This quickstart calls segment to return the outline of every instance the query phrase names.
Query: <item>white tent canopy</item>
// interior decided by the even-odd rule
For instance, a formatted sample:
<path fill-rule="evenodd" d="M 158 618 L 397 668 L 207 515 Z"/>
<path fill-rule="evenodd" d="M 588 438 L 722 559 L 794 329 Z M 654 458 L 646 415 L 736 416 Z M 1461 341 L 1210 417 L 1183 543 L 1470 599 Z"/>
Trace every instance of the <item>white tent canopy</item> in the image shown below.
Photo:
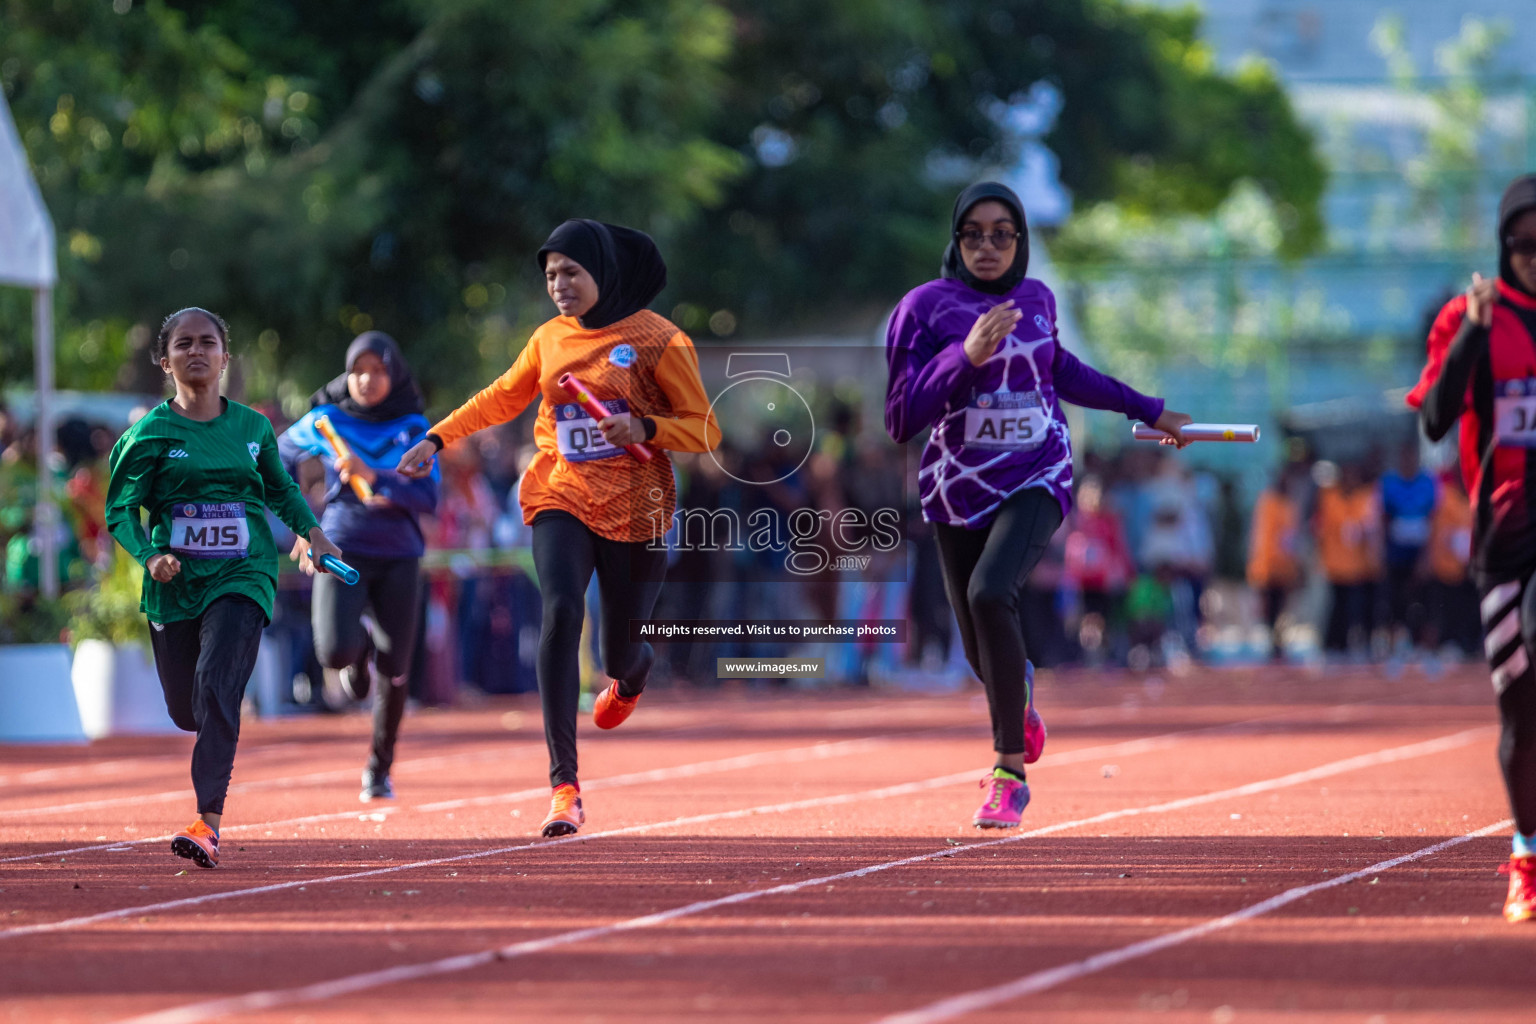
<path fill-rule="evenodd" d="M 57 277 L 54 227 L 37 187 L 4 97 L 0 94 L 0 284 L 30 288 L 34 295 L 34 325 L 37 447 L 39 471 L 38 500 L 34 532 L 39 548 L 40 582 L 44 595 L 55 596 L 58 587 L 56 518 L 47 467 L 55 443 L 51 400 L 53 383 L 52 293 Z"/>

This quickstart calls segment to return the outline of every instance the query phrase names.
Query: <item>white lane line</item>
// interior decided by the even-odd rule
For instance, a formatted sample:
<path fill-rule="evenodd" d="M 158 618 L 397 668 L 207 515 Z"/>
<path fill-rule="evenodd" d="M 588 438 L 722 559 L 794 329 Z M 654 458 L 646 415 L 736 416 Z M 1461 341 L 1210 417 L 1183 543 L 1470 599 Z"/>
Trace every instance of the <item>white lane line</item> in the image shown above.
<path fill-rule="evenodd" d="M 893 737 L 868 737 L 860 739 L 826 743 L 693 763 L 598 779 L 583 783 L 584 790 L 591 791 L 675 778 L 684 778 L 770 764 L 793 763 L 861 753 L 894 741 Z M 220 836 L 231 832 L 276 829 L 329 821 L 352 820 L 377 815 L 388 817 L 407 812 L 430 812 L 477 804 L 509 802 L 548 797 L 550 787 L 542 786 L 484 797 L 468 798 L 410 807 L 361 805 L 347 811 L 329 812 L 280 820 L 224 826 Z M 170 841 L 174 833 L 1 858 L 0 864 L 46 859 L 83 853 Z"/>
<path fill-rule="evenodd" d="M 1200 938 L 1274 911 L 1318 892 L 1353 882 L 1439 853 L 1469 841 L 1506 830 L 1514 824 L 1510 818 L 1332 879 L 1290 889 L 1270 898 L 1218 918 L 1018 978 L 1004 984 L 943 999 L 920 1008 L 880 1018 L 875 1024 L 934 1024 L 1040 992 Z"/>
<path fill-rule="evenodd" d="M 1116 745 L 1115 749 L 1123 756 L 1152 751 L 1193 736 L 1252 731 L 1259 732 L 1278 727 L 1286 720 L 1300 717 L 1321 718 L 1335 722 L 1346 720 L 1368 703 L 1336 705 L 1322 710 L 1310 708 L 1178 731 Z M 0 858 L 0 864 L 47 859 L 169 841 L 174 833 L 115 841 Z M 544 787 L 415 807 L 387 806 L 369 809 L 365 814 L 390 816 L 405 811 L 417 811 L 533 799 L 548 794 Z M 327 821 L 347 820 L 361 814 L 356 809 L 225 827 L 220 832 L 284 828 Z M 953 724 L 927 730 L 838 742 L 853 743 L 911 738 L 953 730 Z M 615 784 L 609 780 L 600 779 L 583 785 L 589 790 Z M 657 781 L 653 773 L 637 773 L 639 781 Z M 1040 764 L 1057 763 L 1054 759 L 1065 755 L 1046 755 Z"/>
<path fill-rule="evenodd" d="M 770 888 L 744 891 L 606 925 L 594 926 L 469 954 L 378 970 L 293 988 L 260 991 L 184 1005 L 132 1018 L 127 1024 L 198 1024 L 212 1017 L 269 1009 L 295 1003 L 316 1001 L 389 984 L 466 970 L 498 961 L 508 961 L 563 946 L 648 927 L 769 896 L 785 895 L 836 882 L 860 878 L 942 857 L 952 857 L 972 850 L 995 847 L 1111 820 L 1212 803 L 1452 749 L 1493 731 L 1491 727 L 1482 727 L 1432 740 L 1378 751 L 1266 780 L 1155 805 L 1121 809 L 1073 821 L 1062 822 L 998 839 L 961 845 Z M 892 795 L 940 785 L 952 776 L 872 791 L 675 820 L 671 822 L 634 826 L 592 836 L 625 834 L 736 817 L 872 799 L 877 792 Z M 83 922 L 143 912 L 132 910 L 78 920 Z M 265 887 L 263 892 L 299 884 Z"/>
<path fill-rule="evenodd" d="M 72 929 L 123 917 L 181 908 L 207 902 L 313 885 L 320 885 L 540 848 L 691 825 L 904 795 L 976 779 L 978 772 L 971 770 L 944 776 L 877 789 L 684 817 L 549 840 L 522 843 L 495 849 L 318 878 L 305 879 L 213 893 L 64 920 L 0 930 L 0 939 Z M 1129 756 L 1172 745 L 1179 733 L 1163 737 L 1145 738 L 1044 756 L 1035 767 L 1068 764 L 1110 756 Z M 857 751 L 856 745 L 874 741 L 845 741 L 789 751 L 802 755 L 794 760 L 815 760 Z M 740 757 L 716 763 L 740 768 Z M 652 782 L 656 772 L 634 773 Z M 607 782 L 612 785 L 627 777 L 621 776 Z M 548 793 L 544 788 L 534 792 L 541 796 Z M 695 769 L 697 765 L 685 765 L 680 768 Z M 765 755 L 746 755 L 756 759 Z M 827 748 L 851 748 L 835 751 Z"/>
<path fill-rule="evenodd" d="M 15 785 L 66 780 L 73 776 L 113 773 L 134 767 L 153 768 L 162 763 L 172 766 L 185 766 L 190 756 L 191 745 L 195 738 L 193 734 L 177 732 L 164 735 L 163 740 L 178 740 L 184 737 L 188 747 L 184 753 L 149 755 L 31 770 L 8 776 L 0 776 L 0 786 L 8 787 Z M 264 759 L 273 754 L 294 752 L 307 745 L 292 741 L 284 741 L 257 747 L 250 756 Z"/>
<path fill-rule="evenodd" d="M 158 755 L 31 771 L 11 776 L 0 776 L 0 787 L 29 782 L 57 781 L 70 775 L 111 773 L 135 766 L 151 766 L 162 762 L 185 767 L 189 753 Z M 31 814 L 71 812 L 123 804 L 134 804 L 187 798 L 190 790 L 178 789 L 154 794 L 121 796 L 66 804 L 46 804 L 34 807 L 0 809 L 0 818 Z M 527 750 L 544 751 L 543 741 L 529 741 L 509 747 L 434 755 L 396 762 L 396 771 L 456 763 L 499 759 Z M 729 729 L 732 723 L 716 720 L 703 727 L 696 713 L 683 722 L 667 725 L 651 724 L 651 728 L 627 734 L 628 739 L 708 737 L 719 738 L 722 728 Z M 358 777 L 360 768 L 351 767 L 254 781 L 232 785 L 229 793 L 288 786 L 298 782 Z M 252 760 L 265 759 L 273 753 L 289 752 L 306 745 L 291 740 L 257 747 L 241 755 L 240 764 L 248 766 Z M 351 747 L 354 740 L 366 742 L 366 734 L 355 737 L 339 737 L 328 742 Z M 892 717 L 865 709 L 863 713 L 866 726 L 876 717 Z M 963 728 L 974 723 L 956 721 L 949 728 Z M 15 793 L 19 797 L 35 797 L 39 794 Z M 923 732 L 935 731 L 932 726 Z"/>
<path fill-rule="evenodd" d="M 0 809 L 0 819 L 47 814 L 70 813 L 124 804 L 134 805 L 173 800 L 186 800 L 191 793 L 186 787 L 175 790 L 143 795 L 128 795 L 64 804 L 49 804 L 25 808 Z M 504 748 L 443 755 L 400 761 L 395 764 L 395 778 L 399 779 L 401 772 L 446 764 L 471 764 L 488 761 L 503 760 L 545 750 L 544 744 L 529 741 Z M 287 789 L 325 781 L 360 777 L 360 768 L 353 767 L 278 777 L 233 784 L 228 789 L 230 795 L 276 788 Z"/>

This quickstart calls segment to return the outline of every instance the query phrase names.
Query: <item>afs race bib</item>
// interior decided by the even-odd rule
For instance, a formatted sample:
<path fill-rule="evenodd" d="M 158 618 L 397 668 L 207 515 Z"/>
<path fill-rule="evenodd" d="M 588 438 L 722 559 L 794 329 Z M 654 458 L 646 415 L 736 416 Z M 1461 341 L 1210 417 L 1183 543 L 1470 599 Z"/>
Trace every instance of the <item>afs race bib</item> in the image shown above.
<path fill-rule="evenodd" d="M 1536 447 L 1536 378 L 1500 381 L 1495 384 L 1495 430 L 1498 445 L 1505 447 Z"/>
<path fill-rule="evenodd" d="M 198 558 L 247 558 L 249 542 L 249 529 L 243 502 L 223 503 L 184 503 L 175 505 L 172 510 L 171 549 L 178 554 Z"/>
<path fill-rule="evenodd" d="M 579 462 L 610 458 L 624 453 L 624 448 L 608 443 L 596 421 L 579 404 L 567 403 L 556 406 L 554 413 L 556 425 L 558 451 L 569 462 Z M 601 402 L 614 415 L 629 413 L 628 402 L 623 399 L 612 399 Z"/>
<path fill-rule="evenodd" d="M 968 447 L 1002 450 L 1027 450 L 1040 446 L 1046 438 L 1046 418 L 1039 391 L 1017 392 L 998 391 L 976 394 L 966 410 L 964 444 Z"/>

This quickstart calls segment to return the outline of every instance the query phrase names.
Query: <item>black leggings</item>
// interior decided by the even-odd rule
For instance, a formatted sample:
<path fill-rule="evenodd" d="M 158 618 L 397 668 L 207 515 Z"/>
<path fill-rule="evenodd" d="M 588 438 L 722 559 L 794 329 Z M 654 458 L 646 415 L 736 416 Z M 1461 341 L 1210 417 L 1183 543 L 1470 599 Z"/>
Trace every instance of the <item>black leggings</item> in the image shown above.
<path fill-rule="evenodd" d="M 1004 755 L 1024 752 L 1024 718 L 1031 696 L 1027 691 L 1025 668 L 1026 653 L 1019 615 L 1019 596 L 1026 578 L 1045 551 L 1063 516 L 1057 499 L 1044 489 L 1028 488 L 1002 503 L 992 523 L 976 530 L 934 523 L 946 591 L 956 616 L 967 660 L 986 688 L 996 751 Z"/>
<path fill-rule="evenodd" d="M 266 613 L 249 598 L 231 595 L 215 599 L 194 619 L 151 625 L 151 640 L 156 666 L 170 717 L 181 730 L 197 733 L 191 760 L 191 773 L 199 813 L 222 814 L 239 735 L 241 703 L 255 665 L 262 633 L 267 623 Z"/>
<path fill-rule="evenodd" d="M 1536 835 L 1536 587 L 1530 587 L 1531 573 L 1524 573 L 1518 579 L 1479 584 L 1480 608 L 1487 653 L 1499 704 L 1502 727 L 1498 753 L 1517 830 L 1527 836 Z"/>
<path fill-rule="evenodd" d="M 642 691 L 656 654 L 650 644 L 630 642 L 629 619 L 648 619 L 659 594 L 665 570 L 666 550 L 652 550 L 646 542 L 625 543 L 601 537 L 570 513 L 548 510 L 537 513 L 532 526 L 532 550 L 542 598 L 542 624 L 537 662 L 537 674 L 550 759 L 551 786 L 577 782 L 576 724 L 580 691 L 579 645 L 585 612 L 585 591 L 595 569 L 600 593 L 599 649 L 604 673 L 618 680 L 621 696 L 635 696 Z"/>
<path fill-rule="evenodd" d="M 357 585 L 349 586 L 330 574 L 316 573 L 312 597 L 312 623 L 317 657 L 325 668 L 338 669 L 361 663 L 373 644 L 373 663 L 382 679 L 374 702 L 372 744 L 368 767 L 376 777 L 389 774 L 407 695 L 406 685 L 417 639 L 420 595 L 419 559 L 349 556 L 349 563 L 360 573 Z M 365 608 L 372 611 L 373 628 L 368 631 L 361 620 Z"/>

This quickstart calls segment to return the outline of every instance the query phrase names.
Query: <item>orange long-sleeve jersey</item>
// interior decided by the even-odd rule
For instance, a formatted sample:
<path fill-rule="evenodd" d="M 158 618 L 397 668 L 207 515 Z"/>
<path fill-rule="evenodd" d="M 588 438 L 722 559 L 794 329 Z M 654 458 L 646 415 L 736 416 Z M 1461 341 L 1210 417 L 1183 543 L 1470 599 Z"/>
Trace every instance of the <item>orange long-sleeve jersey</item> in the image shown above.
<path fill-rule="evenodd" d="M 1249 585 L 1256 587 L 1292 587 L 1300 581 L 1300 569 L 1296 554 L 1296 536 L 1299 524 L 1299 514 L 1295 505 L 1287 496 L 1267 488 L 1260 496 L 1254 509 L 1250 535 L 1250 549 L 1246 575 Z"/>
<path fill-rule="evenodd" d="M 690 339 L 668 320 L 647 309 L 605 327 L 587 331 L 572 317 L 557 317 L 540 326 L 507 372 L 431 428 L 446 445 L 486 427 L 512 420 L 536 398 L 543 397 L 533 431 L 538 452 L 521 478 L 520 499 L 525 523 L 531 523 L 538 511 L 563 510 L 577 517 L 601 537 L 624 542 L 651 541 L 669 527 L 676 501 L 673 467 L 664 450 L 703 452 L 717 447 L 721 435 L 700 378 L 697 356 Z M 649 445 L 661 451 L 646 465 L 604 440 L 596 424 L 556 382 L 565 373 L 576 375 L 611 412 L 652 417 L 657 429 Z"/>
<path fill-rule="evenodd" d="M 1381 513 L 1379 497 L 1373 489 L 1362 486 L 1348 492 L 1338 485 L 1321 489 L 1318 493 L 1315 527 L 1319 560 L 1329 583 L 1357 584 L 1379 579 L 1381 566 Z"/>

